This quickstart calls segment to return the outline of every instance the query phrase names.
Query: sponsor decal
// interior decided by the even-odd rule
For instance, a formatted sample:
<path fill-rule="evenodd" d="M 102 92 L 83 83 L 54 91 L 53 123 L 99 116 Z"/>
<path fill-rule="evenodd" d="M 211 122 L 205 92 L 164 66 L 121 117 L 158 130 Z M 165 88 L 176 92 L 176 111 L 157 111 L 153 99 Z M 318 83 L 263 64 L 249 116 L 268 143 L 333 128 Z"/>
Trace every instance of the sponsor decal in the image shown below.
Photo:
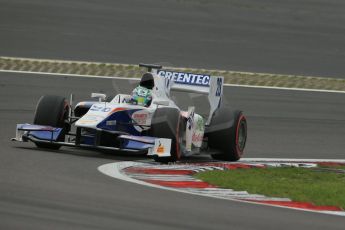
<path fill-rule="evenodd" d="M 134 115 L 133 113 L 133 118 L 136 119 L 146 119 L 147 118 L 147 114 L 143 113 L 135 113 Z"/>
<path fill-rule="evenodd" d="M 220 97 L 222 93 L 222 90 L 223 78 L 219 78 L 221 77 L 217 78 L 217 88 L 215 96 L 218 97 Z"/>
<path fill-rule="evenodd" d="M 196 118 L 196 130 L 198 131 L 202 131 L 203 133 L 204 129 L 204 122 L 202 118 L 198 118 L 197 120 Z"/>
<path fill-rule="evenodd" d="M 156 151 L 158 154 L 159 155 L 164 153 L 165 151 L 164 147 L 159 140 L 159 146 L 157 147 L 157 151 Z"/>
<path fill-rule="evenodd" d="M 201 133 L 198 134 L 194 133 L 192 137 L 192 142 L 194 143 L 198 143 L 203 141 L 203 134 Z"/>
<path fill-rule="evenodd" d="M 149 115 L 146 111 L 139 111 L 132 114 L 132 119 L 139 125 L 148 125 Z"/>
<path fill-rule="evenodd" d="M 199 86 L 203 86 L 208 87 L 210 83 L 210 75 L 195 74 L 191 73 L 179 72 L 168 71 L 164 70 L 160 70 L 157 74 L 162 77 L 164 77 L 175 82 L 177 84 L 182 84 Z"/>
<path fill-rule="evenodd" d="M 116 120 L 108 120 L 107 122 L 106 120 L 106 125 L 109 126 L 115 126 L 116 124 Z"/>
<path fill-rule="evenodd" d="M 78 122 L 78 124 L 92 124 L 96 123 L 96 121 L 84 120 L 80 120 L 82 121 Z"/>
<path fill-rule="evenodd" d="M 96 121 L 102 119 L 102 117 L 95 115 L 86 115 L 81 119 L 91 121 Z"/>
<path fill-rule="evenodd" d="M 86 115 L 79 120 L 78 121 L 77 123 L 80 124 L 93 124 L 99 122 L 104 119 L 102 116 L 94 115 Z"/>
<path fill-rule="evenodd" d="M 111 108 L 97 105 L 93 105 L 90 109 L 92 111 L 104 112 L 108 112 L 111 111 Z"/>
<path fill-rule="evenodd" d="M 201 147 L 203 141 L 204 131 L 204 123 L 203 118 L 199 115 L 195 114 L 194 121 L 194 126 L 195 128 L 193 132 L 192 139 L 193 145 L 196 147 Z"/>
<path fill-rule="evenodd" d="M 156 138 L 154 144 L 155 142 L 153 150 L 152 155 L 158 155 L 159 157 L 170 156 L 171 156 L 170 152 L 171 148 L 171 139 L 161 138 Z"/>

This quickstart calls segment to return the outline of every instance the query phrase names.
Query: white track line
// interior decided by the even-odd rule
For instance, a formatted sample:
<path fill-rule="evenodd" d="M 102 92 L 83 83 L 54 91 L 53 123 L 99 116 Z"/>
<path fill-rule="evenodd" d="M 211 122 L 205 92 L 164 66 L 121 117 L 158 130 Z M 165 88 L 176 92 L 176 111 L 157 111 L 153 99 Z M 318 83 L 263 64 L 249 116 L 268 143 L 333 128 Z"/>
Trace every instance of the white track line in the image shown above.
<path fill-rule="evenodd" d="M 241 158 L 239 162 L 277 162 L 302 162 L 300 163 L 309 162 L 328 162 L 341 163 L 345 163 L 345 159 L 305 159 L 287 158 L 248 158 Z"/>
<path fill-rule="evenodd" d="M 9 73 L 13 73 L 32 74 L 42 75 L 55 76 L 62 76 L 75 77 L 88 78 L 92 78 L 111 79 L 116 79 L 137 80 L 141 80 L 138 78 L 131 78 L 115 77 L 103 76 L 93 75 L 75 74 L 58 73 L 42 72 L 25 71 L 7 70 L 0 70 L 0 72 Z"/>
<path fill-rule="evenodd" d="M 0 72 L 9 73 L 13 73 L 32 74 L 36 74 L 52 76 L 62 76 L 77 77 L 92 78 L 111 79 L 126 80 L 130 80 L 137 81 L 141 79 L 137 78 L 117 77 L 102 76 L 94 75 L 73 74 L 57 73 L 41 72 L 27 71 L 7 70 L 0 70 Z M 237 87 L 249 88 L 268 89 L 279 90 L 300 91 L 311 92 L 332 93 L 340 93 L 344 95 L 345 91 L 331 90 L 314 89 L 300 88 L 289 88 L 283 87 L 263 86 L 245 85 L 231 84 L 224 84 L 224 86 Z"/>
<path fill-rule="evenodd" d="M 345 91 L 333 90 L 328 90 L 316 89 L 298 88 L 294 88 L 280 87 L 266 86 L 262 86 L 246 85 L 228 84 L 223 84 L 226 86 L 242 87 L 247 88 L 253 88 L 266 89 L 283 90 L 298 91 L 315 92 L 333 93 L 339 93 L 344 94 L 345 92 Z"/>

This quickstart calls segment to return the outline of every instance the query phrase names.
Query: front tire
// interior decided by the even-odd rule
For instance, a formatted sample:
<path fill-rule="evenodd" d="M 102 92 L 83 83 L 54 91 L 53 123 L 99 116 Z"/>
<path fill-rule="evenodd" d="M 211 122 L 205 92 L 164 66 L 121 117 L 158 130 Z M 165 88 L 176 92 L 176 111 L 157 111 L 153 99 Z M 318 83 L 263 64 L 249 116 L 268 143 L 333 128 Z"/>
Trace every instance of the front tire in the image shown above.
<path fill-rule="evenodd" d="M 211 154 L 212 158 L 217 160 L 232 161 L 236 161 L 240 159 L 243 155 L 246 142 L 247 138 L 247 124 L 246 119 L 242 112 L 237 110 L 234 111 L 226 107 L 221 107 L 216 113 L 212 120 L 207 134 L 208 136 L 208 144 L 209 148 L 214 149 L 219 151 L 219 154 Z"/>
<path fill-rule="evenodd" d="M 152 119 L 151 127 L 149 133 L 151 136 L 161 138 L 167 138 L 172 140 L 171 145 L 171 157 L 162 157 L 154 156 L 154 160 L 157 162 L 166 163 L 171 162 L 175 162 L 181 158 L 180 139 L 180 113 L 178 109 L 172 108 L 158 108 L 155 112 Z"/>
<path fill-rule="evenodd" d="M 63 128 L 63 129 L 58 138 L 58 141 L 64 141 L 65 137 L 65 133 L 68 131 L 69 126 L 65 122 L 68 117 L 69 107 L 68 103 L 64 97 L 59 96 L 45 95 L 47 96 L 42 96 L 39 100 L 37 105 L 33 123 L 37 125 L 43 125 L 55 127 L 59 128 Z M 55 144 L 45 143 L 35 143 L 37 147 L 42 148 L 54 149 L 58 150 L 61 146 Z"/>

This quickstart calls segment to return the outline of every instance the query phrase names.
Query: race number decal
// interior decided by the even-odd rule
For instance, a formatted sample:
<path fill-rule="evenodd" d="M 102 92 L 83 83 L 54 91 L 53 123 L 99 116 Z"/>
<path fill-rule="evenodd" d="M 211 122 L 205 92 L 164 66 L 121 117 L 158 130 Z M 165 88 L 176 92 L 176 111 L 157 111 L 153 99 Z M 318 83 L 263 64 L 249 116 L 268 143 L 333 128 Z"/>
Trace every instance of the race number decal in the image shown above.
<path fill-rule="evenodd" d="M 217 84 L 216 97 L 220 97 L 222 93 L 222 86 L 223 82 L 222 81 L 223 79 L 221 78 L 217 78 Z"/>
<path fill-rule="evenodd" d="M 89 109 L 92 111 L 107 112 L 109 112 L 111 109 L 112 108 L 106 107 L 95 105 L 94 105 Z"/>

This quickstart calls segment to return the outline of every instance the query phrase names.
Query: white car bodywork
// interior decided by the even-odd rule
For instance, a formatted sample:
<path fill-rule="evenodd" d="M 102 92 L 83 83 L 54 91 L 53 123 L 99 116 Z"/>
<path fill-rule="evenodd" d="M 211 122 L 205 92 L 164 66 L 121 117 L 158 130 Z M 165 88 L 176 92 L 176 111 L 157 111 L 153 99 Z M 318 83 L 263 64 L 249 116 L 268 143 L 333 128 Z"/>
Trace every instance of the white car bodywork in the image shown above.
<path fill-rule="evenodd" d="M 57 127 L 42 125 L 18 124 L 16 131 L 16 137 L 12 140 L 21 141 L 30 141 L 36 143 L 52 144 L 56 146 L 65 146 L 88 147 L 99 149 L 103 149 L 129 151 L 138 151 L 147 150 L 148 155 L 156 155 L 160 157 L 171 156 L 170 152 L 172 140 L 158 136 L 146 135 L 152 124 L 152 119 L 158 108 L 172 108 L 179 112 L 179 119 L 182 118 L 184 126 L 182 134 L 177 141 L 180 147 L 182 155 L 191 155 L 195 153 L 199 153 L 204 143 L 204 137 L 205 127 L 209 125 L 213 116 L 215 111 L 219 108 L 222 100 L 223 90 L 223 77 L 164 70 L 158 69 L 148 71 L 153 75 L 154 81 L 154 86 L 152 90 L 152 103 L 147 107 L 130 104 L 131 95 L 127 94 L 118 94 L 109 102 L 105 101 L 106 95 L 99 93 L 92 93 L 92 98 L 98 98 L 99 102 L 81 102 L 77 104 L 75 108 L 83 107 L 89 109 L 79 117 L 73 117 L 70 109 L 69 117 L 69 125 L 74 124 L 77 130 L 75 134 L 67 133 L 65 134 L 74 137 L 74 143 L 70 137 L 65 141 L 59 139 L 60 134 L 64 132 L 62 127 Z M 193 105 L 189 106 L 187 111 L 182 111 L 171 98 L 171 91 L 179 91 L 187 93 L 193 93 L 206 94 L 210 107 L 209 115 L 205 117 L 195 113 L 195 108 Z M 113 135 L 119 140 L 127 141 L 126 145 L 114 146 L 101 145 L 99 140 L 101 132 Z M 127 121 L 126 125 L 131 128 L 131 132 L 124 132 L 114 127 L 123 120 L 115 118 L 122 111 L 126 111 Z M 92 129 L 94 136 L 89 141 L 81 142 L 80 139 L 83 128 L 87 134 Z M 72 96 L 69 104 L 72 104 Z M 135 145 L 140 147 L 132 147 Z"/>
<path fill-rule="evenodd" d="M 129 100 L 132 96 L 128 94 L 118 94 L 109 102 L 101 102 L 93 104 L 89 111 L 80 119 L 76 123 L 76 127 L 81 127 L 96 128 L 97 125 L 111 114 L 119 109 L 138 109 L 140 110 L 132 114 L 132 118 L 138 125 L 134 126 L 136 130 L 141 132 L 150 128 L 152 116 L 158 107 L 164 107 L 175 108 L 179 110 L 182 117 L 186 118 L 187 122 L 185 133 L 181 143 L 183 155 L 190 155 L 202 148 L 205 125 L 210 123 L 213 113 L 220 106 L 223 89 L 223 77 L 218 77 L 206 75 L 194 74 L 161 70 L 154 70 L 153 73 L 155 86 L 152 90 L 152 102 L 150 106 L 146 107 L 130 104 Z M 194 106 L 190 106 L 187 111 L 181 111 L 175 103 L 170 97 L 171 90 L 186 92 L 207 94 L 210 106 L 209 116 L 205 118 L 194 112 Z M 149 155 L 158 155 L 156 146 L 149 150 Z M 93 96 L 104 100 L 105 95 L 93 93 Z M 165 140 L 160 142 L 166 145 L 170 143 Z M 107 121 L 112 122 L 116 125 L 116 121 Z M 164 156 L 168 155 L 165 152 Z"/>

